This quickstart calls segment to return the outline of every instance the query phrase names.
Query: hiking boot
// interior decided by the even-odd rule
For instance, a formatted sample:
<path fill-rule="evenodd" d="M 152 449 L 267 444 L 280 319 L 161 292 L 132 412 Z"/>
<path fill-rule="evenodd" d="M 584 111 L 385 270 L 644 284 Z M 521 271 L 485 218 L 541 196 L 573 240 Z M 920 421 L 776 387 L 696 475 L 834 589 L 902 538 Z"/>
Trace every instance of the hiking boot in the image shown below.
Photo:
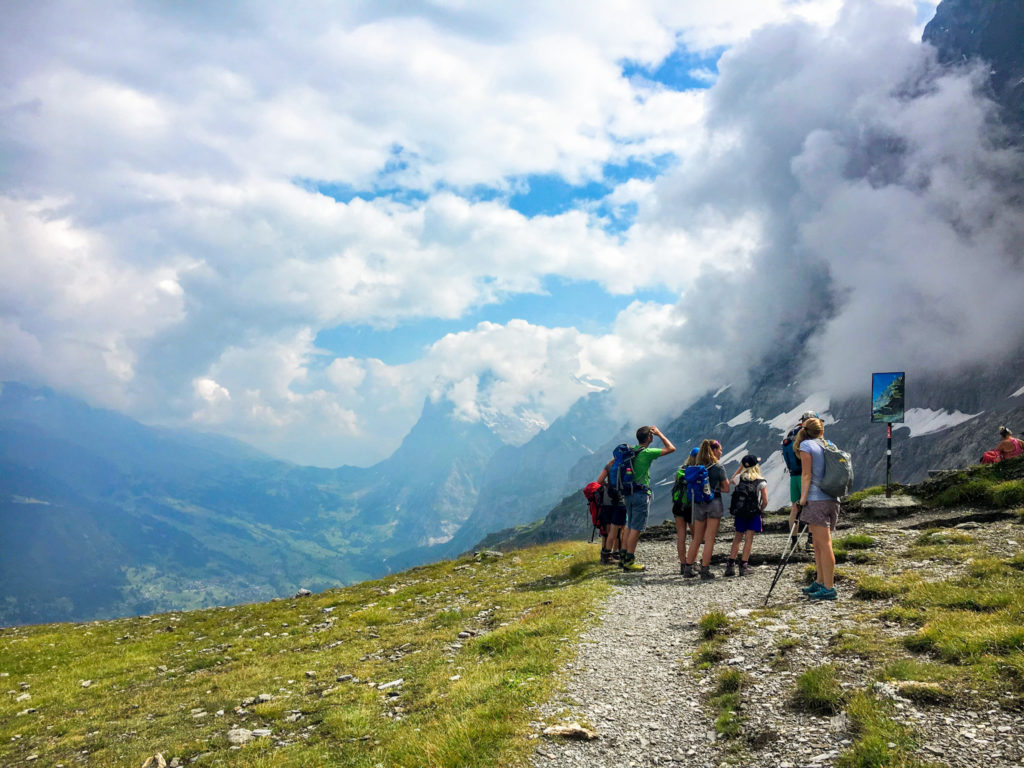
<path fill-rule="evenodd" d="M 805 595 L 809 595 L 819 590 L 824 588 L 824 585 L 820 583 L 815 580 L 808 586 L 801 589 L 801 590 Z"/>
<path fill-rule="evenodd" d="M 622 570 L 630 572 L 641 572 L 645 570 L 645 566 L 636 561 L 635 557 L 632 557 L 627 560 L 623 560 L 621 564 Z"/>
<path fill-rule="evenodd" d="M 735 561 L 731 559 L 728 562 L 723 574 L 726 577 L 731 577 L 735 576 Z"/>
<path fill-rule="evenodd" d="M 748 576 L 752 574 L 753 570 L 751 566 L 746 562 L 741 562 L 739 569 L 739 577 Z"/>
<path fill-rule="evenodd" d="M 703 566 L 703 564 L 700 568 L 700 578 L 703 580 L 711 580 L 717 577 L 710 571 L 710 566 Z"/>
<path fill-rule="evenodd" d="M 612 553 L 608 550 L 602 549 L 600 555 L 600 562 L 603 564 L 611 564 L 611 557 Z"/>
<path fill-rule="evenodd" d="M 684 578 L 694 578 L 698 575 L 694 568 L 694 564 L 685 564 L 685 563 L 681 565 L 681 573 Z"/>
<path fill-rule="evenodd" d="M 837 591 L 833 588 L 822 587 L 821 589 L 808 594 L 808 597 L 813 600 L 837 600 Z"/>
<path fill-rule="evenodd" d="M 611 551 L 610 557 L 611 561 L 616 562 L 620 562 L 622 558 L 622 552 L 618 550 Z"/>

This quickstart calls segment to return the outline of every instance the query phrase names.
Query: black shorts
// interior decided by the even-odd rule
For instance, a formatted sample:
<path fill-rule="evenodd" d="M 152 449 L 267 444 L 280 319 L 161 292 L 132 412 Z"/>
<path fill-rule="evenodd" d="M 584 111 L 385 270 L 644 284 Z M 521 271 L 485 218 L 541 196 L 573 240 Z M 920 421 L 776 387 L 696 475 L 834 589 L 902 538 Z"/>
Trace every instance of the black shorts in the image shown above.
<path fill-rule="evenodd" d="M 625 526 L 627 514 L 625 505 L 603 505 L 601 509 L 600 518 L 602 528 L 608 525 Z"/>
<path fill-rule="evenodd" d="M 684 519 L 687 524 L 692 523 L 692 504 L 688 501 L 682 504 L 673 504 L 672 514 L 676 517 Z"/>

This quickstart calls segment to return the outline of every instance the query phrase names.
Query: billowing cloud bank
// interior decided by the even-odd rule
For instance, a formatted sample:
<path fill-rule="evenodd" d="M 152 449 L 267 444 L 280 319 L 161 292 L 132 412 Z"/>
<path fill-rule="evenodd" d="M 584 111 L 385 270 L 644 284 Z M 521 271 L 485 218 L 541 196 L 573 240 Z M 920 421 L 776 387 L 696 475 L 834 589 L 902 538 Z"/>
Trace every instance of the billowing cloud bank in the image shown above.
<path fill-rule="evenodd" d="M 992 105 L 979 95 L 979 72 L 940 73 L 929 48 L 913 41 L 915 18 L 910 2 L 829 2 L 692 3 L 583 9 L 561 4 L 476 11 L 435 4 L 404 14 L 370 2 L 285 12 L 272 3 L 223 12 L 108 4 L 83 10 L 57 4 L 22 4 L 3 31 L 0 154 L 0 376 L 46 383 L 151 420 L 192 423 L 238 436 L 297 461 L 321 464 L 373 462 L 394 449 L 427 396 L 451 398 L 464 418 L 516 417 L 520 439 L 602 382 L 614 383 L 628 412 L 644 391 L 642 418 L 667 414 L 707 388 L 735 380 L 766 350 L 814 330 L 803 378 L 817 387 L 849 387 L 874 367 L 929 368 L 996 354 L 1021 342 L 1019 243 L 1021 238 L 1020 159 L 990 138 Z M 523 293 L 544 291 L 548 280 L 593 281 L 595 300 L 652 288 L 680 295 L 675 305 L 638 300 L 598 334 L 525 320 L 486 322 L 428 343 L 415 361 L 392 363 L 317 343 L 320 333 L 340 328 L 396 329 L 433 318 L 456 319 Z M 628 161 L 670 169 L 625 180 L 605 198 L 530 217 L 511 209 L 509 199 L 534 173 L 585 183 Z M 672 90 L 638 74 L 683 47 L 703 51 L 728 45 L 710 90 Z"/>

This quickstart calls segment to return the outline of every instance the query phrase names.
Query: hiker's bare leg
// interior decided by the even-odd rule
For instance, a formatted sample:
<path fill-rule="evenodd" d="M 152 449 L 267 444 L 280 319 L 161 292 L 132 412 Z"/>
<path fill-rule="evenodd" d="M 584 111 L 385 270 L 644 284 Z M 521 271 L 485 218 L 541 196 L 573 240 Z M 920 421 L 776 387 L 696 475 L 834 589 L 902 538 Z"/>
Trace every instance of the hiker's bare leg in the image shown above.
<path fill-rule="evenodd" d="M 720 518 L 709 518 L 705 529 L 703 538 L 704 544 L 701 561 L 702 567 L 709 566 L 712 557 L 715 539 L 720 522 Z"/>
<path fill-rule="evenodd" d="M 743 554 L 743 562 L 749 562 L 754 538 L 754 531 L 747 531 L 745 534 L 745 540 Z"/>
<path fill-rule="evenodd" d="M 830 589 L 834 587 L 835 556 L 832 547 L 831 532 L 828 526 L 816 525 L 810 525 L 813 543 L 818 582 Z"/>
<path fill-rule="evenodd" d="M 636 549 L 641 531 L 626 527 L 624 536 L 625 542 L 624 548 L 629 554 L 634 554 Z"/>
<path fill-rule="evenodd" d="M 736 532 L 734 535 L 730 551 L 729 559 L 734 560 L 737 558 L 739 551 L 740 545 L 743 535 L 741 532 Z"/>
<path fill-rule="evenodd" d="M 611 550 L 620 549 L 618 545 L 619 541 L 619 535 L 620 527 L 610 523 L 608 527 L 607 544 L 607 549 Z"/>
<path fill-rule="evenodd" d="M 688 526 L 683 517 L 675 516 L 675 524 L 677 536 L 677 553 L 680 563 L 685 563 L 687 551 L 686 544 L 686 538 Z"/>
<path fill-rule="evenodd" d="M 704 537 L 704 533 L 706 525 L 706 521 L 695 521 L 693 525 L 693 533 L 688 551 L 687 550 L 686 562 L 690 564 L 695 563 L 698 551 L 701 543 Z"/>

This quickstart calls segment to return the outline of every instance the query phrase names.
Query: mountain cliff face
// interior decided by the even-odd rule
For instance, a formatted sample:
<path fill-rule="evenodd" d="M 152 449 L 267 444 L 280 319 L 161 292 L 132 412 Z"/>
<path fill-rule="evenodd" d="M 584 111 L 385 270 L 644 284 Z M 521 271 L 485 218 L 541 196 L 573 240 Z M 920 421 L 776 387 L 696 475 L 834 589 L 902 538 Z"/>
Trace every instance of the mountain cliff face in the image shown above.
<path fill-rule="evenodd" d="M 816 410 L 826 422 L 826 436 L 851 453 L 855 472 L 854 491 L 886 482 L 886 425 L 871 423 L 870 379 L 866 379 L 862 396 L 834 400 L 825 393 L 802 395 L 791 382 L 793 372 L 799 369 L 798 359 L 779 359 L 762 370 L 752 385 L 740 392 L 731 387 L 706 394 L 661 429 L 677 445 L 678 453 L 652 465 L 651 475 L 654 493 L 650 523 L 671 518 L 670 491 L 676 469 L 685 459 L 687 450 L 704 439 L 718 439 L 724 446 L 723 462 L 731 473 L 746 452 L 759 455 L 769 486 L 769 507 L 776 508 L 788 505 L 788 482 L 779 443 L 804 410 Z M 1006 360 L 929 377 L 907 376 L 906 393 L 908 409 L 905 423 L 893 425 L 892 482 L 913 484 L 926 478 L 929 469 L 965 467 L 979 462 L 981 453 L 999 442 L 998 425 L 1008 425 L 1017 434 L 1024 433 L 1024 349 Z M 558 539 L 590 537 L 591 525 L 580 489 L 599 474 L 617 440 L 610 440 L 592 455 L 580 460 L 569 473 L 576 489 L 568 494 L 539 522 L 516 531 L 511 529 L 492 534 L 479 545 L 489 547 L 519 547 Z"/>
<path fill-rule="evenodd" d="M 979 59 L 989 64 L 990 84 L 994 98 L 1004 107 L 1007 120 L 1024 129 L 1024 56 L 1021 51 L 1024 38 L 1024 5 L 1018 0 L 943 0 L 937 7 L 935 16 L 925 29 L 923 39 L 935 46 L 943 63 L 953 66 Z"/>

